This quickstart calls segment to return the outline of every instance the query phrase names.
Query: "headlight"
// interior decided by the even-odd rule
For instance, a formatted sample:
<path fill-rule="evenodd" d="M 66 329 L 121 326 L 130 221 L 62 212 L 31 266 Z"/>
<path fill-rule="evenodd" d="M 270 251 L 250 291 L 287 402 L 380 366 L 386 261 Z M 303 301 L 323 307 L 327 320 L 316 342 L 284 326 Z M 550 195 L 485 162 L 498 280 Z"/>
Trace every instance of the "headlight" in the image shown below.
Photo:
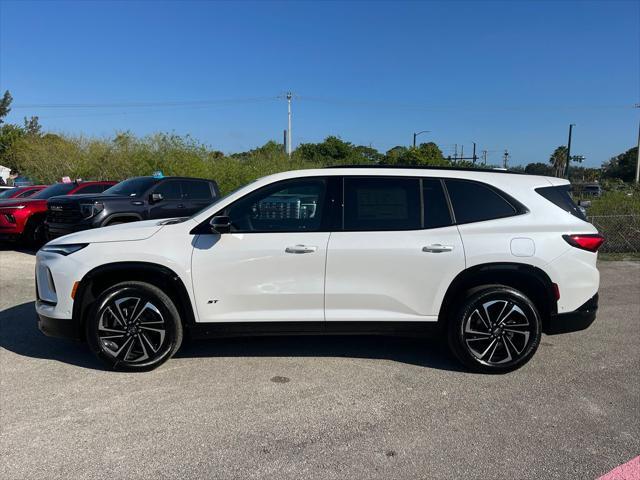
<path fill-rule="evenodd" d="M 104 208 L 103 203 L 99 202 L 95 202 L 90 204 L 80 204 L 80 208 L 81 214 L 84 218 L 90 218 L 96 215 L 101 212 Z"/>
<path fill-rule="evenodd" d="M 85 248 L 89 244 L 69 244 L 65 245 L 46 245 L 41 248 L 43 252 L 55 253 L 66 256 Z"/>

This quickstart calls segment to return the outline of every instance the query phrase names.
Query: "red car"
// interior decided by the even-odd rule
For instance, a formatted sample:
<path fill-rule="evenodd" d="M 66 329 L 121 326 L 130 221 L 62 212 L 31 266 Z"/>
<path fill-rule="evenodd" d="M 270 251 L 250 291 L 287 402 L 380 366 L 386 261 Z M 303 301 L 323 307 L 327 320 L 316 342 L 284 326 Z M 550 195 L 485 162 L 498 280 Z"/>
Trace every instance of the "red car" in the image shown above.
<path fill-rule="evenodd" d="M 9 188 L 0 190 L 0 204 L 18 198 L 26 198 L 31 196 L 41 190 L 47 187 L 44 185 L 32 185 L 34 186 L 29 186 Z"/>
<path fill-rule="evenodd" d="M 100 193 L 118 182 L 111 181 L 89 181 L 85 182 L 59 183 L 44 188 L 28 198 L 23 199 L 17 198 L 4 202 L 0 202 L 0 239 L 21 241 L 30 246 L 38 246 L 44 242 L 44 221 L 47 210 L 47 199 L 54 196 L 84 194 L 93 194 Z"/>

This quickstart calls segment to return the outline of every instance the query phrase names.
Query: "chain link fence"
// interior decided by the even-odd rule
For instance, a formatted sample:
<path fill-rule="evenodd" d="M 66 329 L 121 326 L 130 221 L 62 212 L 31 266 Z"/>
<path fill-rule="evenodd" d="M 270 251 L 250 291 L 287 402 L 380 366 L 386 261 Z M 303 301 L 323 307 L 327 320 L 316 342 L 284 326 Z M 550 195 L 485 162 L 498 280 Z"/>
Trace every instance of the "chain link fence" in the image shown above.
<path fill-rule="evenodd" d="M 601 252 L 614 253 L 640 253 L 640 215 L 605 215 L 603 216 L 589 216 L 588 221 L 594 225 L 598 230 L 598 232 L 605 236 L 606 240 L 602 247 L 598 250 Z"/>

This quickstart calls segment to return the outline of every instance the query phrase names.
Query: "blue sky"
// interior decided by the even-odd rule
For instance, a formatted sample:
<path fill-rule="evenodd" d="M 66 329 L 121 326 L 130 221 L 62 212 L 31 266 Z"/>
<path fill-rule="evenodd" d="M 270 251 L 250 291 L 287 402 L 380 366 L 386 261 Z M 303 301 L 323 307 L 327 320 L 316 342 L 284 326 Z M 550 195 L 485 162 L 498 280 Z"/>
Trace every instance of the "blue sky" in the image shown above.
<path fill-rule="evenodd" d="M 436 141 L 448 154 L 457 142 L 469 153 L 473 141 L 489 152 L 489 160 L 497 164 L 504 149 L 509 148 L 514 165 L 547 160 L 553 148 L 566 143 L 568 124 L 575 122 L 573 152 L 587 156 L 586 165 L 596 165 L 635 144 L 640 110 L 631 107 L 640 101 L 640 1 L 576 2 L 290 2 L 0 2 L 0 89 L 9 89 L 16 100 L 8 121 L 20 121 L 24 115 L 38 115 L 47 130 L 65 133 L 108 136 L 121 129 L 143 135 L 161 130 L 191 135 L 212 147 L 228 152 L 246 150 L 281 137 L 286 124 L 286 102 L 276 97 L 289 90 L 300 96 L 294 100 L 293 143 L 319 141 L 330 134 L 383 150 L 411 142 L 412 131 L 432 130 L 420 139 Z M 206 105 L 132 107 L 130 103 L 202 101 L 225 101 Z M 49 104 L 110 104 L 125 103 L 117 107 L 45 108 Z"/>

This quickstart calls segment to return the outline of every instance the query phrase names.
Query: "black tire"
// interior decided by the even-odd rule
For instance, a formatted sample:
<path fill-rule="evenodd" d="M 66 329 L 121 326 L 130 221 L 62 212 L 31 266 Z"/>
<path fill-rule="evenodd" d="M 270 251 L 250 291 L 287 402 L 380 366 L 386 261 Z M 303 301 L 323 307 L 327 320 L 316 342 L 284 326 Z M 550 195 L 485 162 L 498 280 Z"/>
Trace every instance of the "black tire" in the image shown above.
<path fill-rule="evenodd" d="M 127 371 L 149 371 L 159 366 L 173 356 L 180 347 L 183 337 L 183 329 L 179 314 L 172 300 L 159 287 L 143 282 L 131 281 L 117 284 L 109 288 L 99 296 L 86 321 L 86 337 L 89 346 L 96 356 L 112 369 Z"/>
<path fill-rule="evenodd" d="M 453 353 L 465 366 L 474 371 L 486 373 L 505 373 L 520 368 L 533 356 L 539 345 L 541 337 L 541 323 L 540 316 L 534 304 L 522 293 L 510 287 L 498 285 L 493 285 L 470 291 L 448 321 L 448 344 Z"/>
<path fill-rule="evenodd" d="M 35 217 L 28 220 L 20 239 L 24 246 L 31 249 L 39 249 L 47 240 L 45 230 L 44 219 Z"/>

